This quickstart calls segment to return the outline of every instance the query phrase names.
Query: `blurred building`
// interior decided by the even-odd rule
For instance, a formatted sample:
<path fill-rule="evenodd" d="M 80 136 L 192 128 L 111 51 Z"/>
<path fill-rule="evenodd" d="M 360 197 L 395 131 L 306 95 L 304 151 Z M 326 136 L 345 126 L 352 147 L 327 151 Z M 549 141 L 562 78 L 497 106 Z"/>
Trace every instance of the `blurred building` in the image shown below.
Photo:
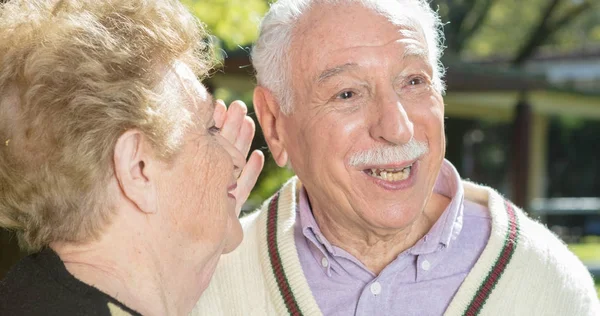
<path fill-rule="evenodd" d="M 540 54 L 531 59 L 525 66 L 527 72 L 540 75 L 544 75 L 549 82 L 554 85 L 582 92 L 600 92 L 600 47 L 583 51 L 559 54 L 553 53 Z"/>

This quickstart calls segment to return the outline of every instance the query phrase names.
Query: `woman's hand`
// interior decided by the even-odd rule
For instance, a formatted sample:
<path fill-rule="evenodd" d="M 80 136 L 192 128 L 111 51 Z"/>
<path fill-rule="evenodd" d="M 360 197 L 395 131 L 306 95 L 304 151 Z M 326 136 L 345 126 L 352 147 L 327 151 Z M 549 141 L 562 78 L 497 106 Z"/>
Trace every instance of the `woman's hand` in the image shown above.
<path fill-rule="evenodd" d="M 222 100 L 218 100 L 215 105 L 214 118 L 216 126 L 221 129 L 221 135 L 229 141 L 242 153 L 244 157 L 247 157 L 255 132 L 255 126 L 254 122 L 247 114 L 247 106 L 241 101 L 233 101 L 228 109 Z M 237 201 L 236 208 L 238 216 L 242 207 L 255 184 L 264 164 L 264 154 L 259 150 L 255 150 L 248 159 L 237 181 L 237 187 L 234 192 Z"/>

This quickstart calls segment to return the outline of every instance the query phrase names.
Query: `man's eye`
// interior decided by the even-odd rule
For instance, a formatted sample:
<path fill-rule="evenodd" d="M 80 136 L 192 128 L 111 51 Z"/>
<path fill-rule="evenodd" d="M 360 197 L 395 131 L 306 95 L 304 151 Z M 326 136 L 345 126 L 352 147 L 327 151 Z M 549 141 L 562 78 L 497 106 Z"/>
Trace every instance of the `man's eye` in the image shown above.
<path fill-rule="evenodd" d="M 423 80 L 424 79 L 416 77 L 418 78 L 413 78 L 409 81 L 409 85 L 414 86 L 414 85 L 418 85 L 423 83 Z"/>
<path fill-rule="evenodd" d="M 345 91 L 341 93 L 338 96 L 339 99 L 346 100 L 351 98 L 355 96 L 355 93 L 351 91 Z"/>
<path fill-rule="evenodd" d="M 221 130 L 222 129 L 216 126 L 213 126 L 209 128 L 209 133 L 213 134 L 214 135 L 218 134 Z"/>

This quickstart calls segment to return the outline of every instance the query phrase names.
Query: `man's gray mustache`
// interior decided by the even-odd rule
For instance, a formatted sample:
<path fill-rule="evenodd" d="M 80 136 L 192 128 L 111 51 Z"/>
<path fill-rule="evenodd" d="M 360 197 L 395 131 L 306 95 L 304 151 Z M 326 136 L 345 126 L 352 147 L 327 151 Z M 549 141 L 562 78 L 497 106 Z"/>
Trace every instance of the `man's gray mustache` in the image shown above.
<path fill-rule="evenodd" d="M 353 154 L 350 158 L 349 164 L 353 167 L 367 165 L 380 165 L 391 164 L 399 162 L 404 162 L 416 159 L 427 153 L 429 149 L 427 143 L 415 140 L 413 139 L 407 143 L 402 145 L 380 147 L 371 149 Z"/>

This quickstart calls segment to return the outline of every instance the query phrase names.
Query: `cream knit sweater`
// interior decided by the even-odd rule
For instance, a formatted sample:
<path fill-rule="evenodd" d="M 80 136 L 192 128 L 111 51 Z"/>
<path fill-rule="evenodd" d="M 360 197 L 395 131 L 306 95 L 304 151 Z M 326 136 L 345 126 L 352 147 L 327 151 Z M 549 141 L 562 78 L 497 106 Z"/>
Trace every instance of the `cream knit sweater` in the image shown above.
<path fill-rule="evenodd" d="M 532 220 L 492 189 L 463 181 L 465 198 L 488 207 L 492 225 L 490 239 L 477 262 L 459 289 L 446 311 L 446 315 L 600 315 L 600 306 L 591 276 L 585 267 L 567 248 L 559 239 L 540 224 Z M 210 285 L 197 304 L 191 315 L 322 315 L 304 276 L 294 242 L 294 225 L 296 221 L 297 192 L 301 185 L 297 178 L 292 178 L 282 189 L 263 205 L 261 211 L 252 214 L 242 220 L 245 236 L 239 248 L 230 254 L 223 256 Z"/>

